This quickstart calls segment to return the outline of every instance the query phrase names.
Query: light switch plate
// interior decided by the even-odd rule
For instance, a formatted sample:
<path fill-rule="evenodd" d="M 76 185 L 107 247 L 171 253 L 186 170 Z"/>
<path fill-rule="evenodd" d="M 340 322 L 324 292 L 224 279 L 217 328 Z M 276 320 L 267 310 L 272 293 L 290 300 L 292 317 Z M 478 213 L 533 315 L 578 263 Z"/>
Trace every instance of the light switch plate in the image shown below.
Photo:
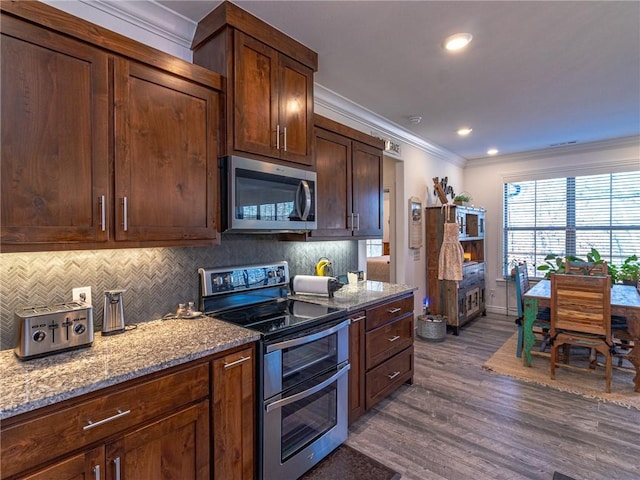
<path fill-rule="evenodd" d="M 78 302 L 83 302 L 91 307 L 92 303 L 91 288 L 89 285 L 88 287 L 80 287 L 72 289 L 72 300 Z"/>

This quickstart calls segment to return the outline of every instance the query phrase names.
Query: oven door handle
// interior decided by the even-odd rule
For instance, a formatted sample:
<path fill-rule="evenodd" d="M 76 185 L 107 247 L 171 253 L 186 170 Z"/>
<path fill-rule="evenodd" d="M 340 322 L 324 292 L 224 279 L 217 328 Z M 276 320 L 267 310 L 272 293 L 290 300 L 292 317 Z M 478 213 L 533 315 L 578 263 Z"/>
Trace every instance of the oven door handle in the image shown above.
<path fill-rule="evenodd" d="M 333 334 L 339 330 L 346 327 L 352 322 L 349 318 L 331 328 L 306 336 L 272 344 L 266 346 L 266 353 L 270 353 L 274 351 L 281 350 L 312 342 Z"/>
<path fill-rule="evenodd" d="M 350 364 L 346 364 L 339 369 L 337 373 L 336 373 L 326 380 L 304 391 L 270 403 L 265 405 L 265 410 L 267 413 L 307 397 L 316 393 L 329 385 L 345 374 L 350 368 Z"/>

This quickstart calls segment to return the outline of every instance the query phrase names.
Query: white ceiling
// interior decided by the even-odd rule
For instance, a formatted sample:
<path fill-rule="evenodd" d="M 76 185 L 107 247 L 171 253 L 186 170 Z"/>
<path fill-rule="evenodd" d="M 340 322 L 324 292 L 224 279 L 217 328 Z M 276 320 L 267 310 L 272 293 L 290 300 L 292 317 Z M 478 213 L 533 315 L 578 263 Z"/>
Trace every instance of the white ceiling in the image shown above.
<path fill-rule="evenodd" d="M 640 135 L 640 2 L 634 1 L 307 1 L 238 1 L 233 2 L 319 53 L 319 69 L 314 82 L 382 116 L 427 141 L 468 159 L 485 157 L 488 148 L 495 147 L 503 154 L 543 149 L 569 142 L 581 143 Z M 220 4 L 218 0 L 175 1 L 159 0 L 161 4 L 196 22 Z M 457 32 L 470 32 L 474 38 L 466 51 L 454 54 L 446 53 L 441 46 L 444 37 Z M 474 128 L 470 136 L 463 138 L 454 133 L 462 125 Z M 410 124 L 409 117 L 416 115 L 423 117 L 419 125 Z"/>

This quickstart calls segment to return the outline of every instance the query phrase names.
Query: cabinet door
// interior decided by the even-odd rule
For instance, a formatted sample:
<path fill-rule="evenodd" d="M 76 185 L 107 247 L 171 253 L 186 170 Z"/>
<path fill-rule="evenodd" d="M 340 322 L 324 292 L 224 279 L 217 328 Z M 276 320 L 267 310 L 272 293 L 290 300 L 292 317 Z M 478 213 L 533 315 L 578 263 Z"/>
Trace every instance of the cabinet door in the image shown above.
<path fill-rule="evenodd" d="M 349 328 L 349 361 L 350 365 L 348 386 L 349 390 L 349 400 L 348 423 L 351 424 L 363 414 L 365 410 L 365 325 L 366 313 L 363 311 L 355 313 L 349 317 L 351 321 Z"/>
<path fill-rule="evenodd" d="M 352 163 L 353 193 L 353 211 L 355 218 L 354 235 L 362 237 L 382 236 L 383 206 L 382 165 L 382 151 L 357 142 L 353 142 Z"/>
<path fill-rule="evenodd" d="M 1 47 L 1 145 L 1 240 L 4 244 L 91 242 L 107 240 L 109 232 L 105 221 L 109 196 L 109 154 L 108 55 L 82 43 L 3 15 Z"/>
<path fill-rule="evenodd" d="M 124 436 L 122 439 L 106 446 L 106 478 L 143 479 L 161 479 L 202 480 L 209 479 L 209 457 L 210 453 L 209 430 L 209 402 L 206 400 Z"/>
<path fill-rule="evenodd" d="M 284 55 L 280 55 L 279 68 L 280 75 L 279 88 L 279 123 L 282 133 L 280 156 L 282 159 L 306 165 L 313 165 L 313 159 L 312 153 L 313 129 L 313 71 L 309 68 Z"/>
<path fill-rule="evenodd" d="M 213 478 L 223 480 L 254 479 L 255 412 L 255 369 L 253 349 L 246 349 L 212 362 L 213 380 Z"/>
<path fill-rule="evenodd" d="M 353 219 L 352 214 L 351 188 L 352 178 L 351 169 L 352 141 L 342 136 L 316 127 L 315 132 L 315 150 L 317 178 L 317 230 L 311 232 L 311 237 L 343 237 L 352 235 L 351 224 Z"/>
<path fill-rule="evenodd" d="M 104 478 L 104 447 L 102 446 L 85 453 L 81 453 L 70 457 L 60 461 L 31 475 L 17 477 L 21 480 L 92 480 Z"/>
<path fill-rule="evenodd" d="M 116 240 L 155 241 L 216 239 L 216 216 L 217 152 L 218 92 L 192 82 L 144 65 L 117 58 L 115 62 L 115 130 Z"/>
<path fill-rule="evenodd" d="M 277 158 L 279 154 L 278 143 L 284 139 L 278 137 L 277 132 L 278 118 L 278 94 L 276 89 L 278 81 L 278 55 L 276 51 L 262 43 L 236 30 L 234 34 L 234 43 L 235 63 L 233 75 L 234 81 L 232 87 L 234 92 L 227 92 L 234 97 L 233 108 L 233 149 Z"/>

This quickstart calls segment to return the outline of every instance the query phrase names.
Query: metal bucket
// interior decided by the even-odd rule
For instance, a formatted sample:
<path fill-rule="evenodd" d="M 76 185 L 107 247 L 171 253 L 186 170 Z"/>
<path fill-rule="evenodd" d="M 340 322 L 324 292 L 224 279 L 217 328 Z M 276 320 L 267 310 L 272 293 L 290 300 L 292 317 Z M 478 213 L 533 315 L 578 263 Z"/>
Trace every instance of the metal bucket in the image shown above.
<path fill-rule="evenodd" d="M 419 315 L 417 318 L 417 335 L 422 339 L 433 342 L 441 342 L 445 340 L 446 334 L 446 317 L 437 315 Z"/>

